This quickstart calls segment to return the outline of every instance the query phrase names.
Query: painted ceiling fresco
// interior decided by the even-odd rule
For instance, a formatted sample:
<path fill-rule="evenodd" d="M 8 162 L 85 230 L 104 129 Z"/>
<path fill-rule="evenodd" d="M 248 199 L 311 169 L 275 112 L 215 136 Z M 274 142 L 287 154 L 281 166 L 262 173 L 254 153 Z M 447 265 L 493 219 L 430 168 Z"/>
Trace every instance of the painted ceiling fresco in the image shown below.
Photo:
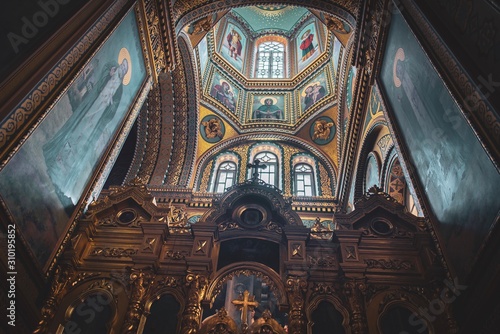
<path fill-rule="evenodd" d="M 337 103 L 336 75 L 339 61 L 328 56 L 331 54 L 339 56 L 340 47 L 333 34 L 329 34 L 323 23 L 304 8 L 284 6 L 263 9 L 253 6 L 236 9 L 217 22 L 213 29 L 207 33 L 205 38 L 199 42 L 196 48 L 197 62 L 199 66 L 202 91 L 202 102 L 214 112 L 219 114 L 237 128 L 239 132 L 256 131 L 271 127 L 290 133 L 297 133 L 301 126 L 312 116 L 328 109 Z M 269 30 L 282 30 L 281 39 L 285 40 L 287 57 L 285 64 L 288 73 L 293 73 L 280 80 L 276 78 L 270 86 L 268 79 L 260 81 L 253 79 L 252 71 L 255 66 L 256 39 L 277 36 L 270 34 Z M 263 34 L 253 35 L 255 24 L 262 28 Z M 290 37 L 283 35 L 288 29 L 294 29 Z M 336 122 L 338 115 L 329 115 Z M 257 23 L 260 19 L 267 23 Z"/>
<path fill-rule="evenodd" d="M 310 144 L 329 156 L 334 164 L 338 164 L 338 142 L 343 133 L 339 118 L 338 98 L 340 94 L 338 85 L 346 79 L 339 80 L 342 60 L 346 54 L 343 43 L 338 40 L 335 33 L 328 30 L 322 18 L 304 8 L 285 6 L 250 6 L 231 10 L 220 17 L 208 16 L 199 21 L 212 24 L 211 29 L 190 27 L 184 29 L 191 41 L 195 54 L 200 82 L 200 111 L 198 158 L 214 146 L 223 145 L 227 141 L 238 140 L 241 135 L 285 135 Z M 258 45 L 269 41 L 277 41 L 284 45 L 285 52 L 284 71 L 284 78 L 256 79 Z M 193 31 L 201 35 L 205 31 L 203 39 L 199 39 Z"/>
<path fill-rule="evenodd" d="M 250 6 L 234 9 L 233 12 L 239 16 L 247 25 L 252 31 L 257 32 L 270 31 L 268 30 L 287 32 L 294 28 L 296 24 L 300 22 L 302 18 L 310 13 L 307 9 L 299 7 L 289 6 Z"/>

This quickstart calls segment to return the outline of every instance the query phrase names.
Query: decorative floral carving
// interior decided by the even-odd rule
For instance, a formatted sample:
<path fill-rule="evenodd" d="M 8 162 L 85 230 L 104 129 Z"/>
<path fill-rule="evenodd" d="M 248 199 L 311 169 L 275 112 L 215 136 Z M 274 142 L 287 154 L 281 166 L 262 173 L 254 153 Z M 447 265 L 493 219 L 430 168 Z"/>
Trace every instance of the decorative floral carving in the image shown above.
<path fill-rule="evenodd" d="M 323 256 L 317 257 L 310 256 L 308 257 L 309 263 L 311 267 L 315 266 L 320 267 L 334 267 L 336 266 L 336 262 L 335 257 L 328 255 L 327 256 Z"/>
<path fill-rule="evenodd" d="M 332 295 L 335 293 L 335 289 L 334 288 L 331 284 L 323 283 L 314 283 L 313 287 L 312 288 L 313 295 Z"/>
<path fill-rule="evenodd" d="M 218 230 L 221 232 L 232 229 L 241 229 L 237 222 L 231 221 L 226 221 L 228 222 L 224 222 L 218 225 Z"/>
<path fill-rule="evenodd" d="M 144 304 L 147 293 L 154 280 L 154 274 L 152 273 L 150 268 L 140 269 L 136 269 L 132 268 L 129 278 L 132 287 L 130 300 L 122 332 L 124 334 L 129 334 L 136 333 L 144 308 Z"/>
<path fill-rule="evenodd" d="M 343 290 L 351 309 L 351 328 L 353 334 L 363 334 L 368 332 L 367 327 L 367 321 L 365 312 L 364 299 L 364 295 L 366 290 L 366 286 L 363 280 L 351 280 L 344 283 L 344 288 Z"/>
<path fill-rule="evenodd" d="M 170 251 L 166 251 L 165 254 L 164 258 L 170 258 L 174 260 L 182 260 L 191 254 L 187 251 L 176 251 L 168 250 Z"/>
<path fill-rule="evenodd" d="M 391 259 L 389 260 L 379 259 L 381 260 L 371 259 L 367 259 L 363 261 L 367 264 L 367 265 L 369 269 L 373 268 L 377 268 L 387 270 L 411 270 L 415 268 L 415 267 L 414 263 L 408 260 Z"/>
<path fill-rule="evenodd" d="M 181 280 L 174 277 L 168 276 L 166 277 L 164 277 L 155 283 L 159 286 L 162 286 L 174 288 L 177 287 L 181 285 Z"/>
<path fill-rule="evenodd" d="M 106 248 L 100 247 L 96 247 L 90 252 L 90 256 L 116 257 L 120 258 L 121 257 L 130 257 L 133 255 L 137 254 L 138 250 L 139 249 L 123 248 L 116 248 L 104 247 Z"/>
<path fill-rule="evenodd" d="M 200 326 L 201 314 L 201 305 L 200 303 L 204 296 L 208 281 L 205 276 L 189 273 L 185 279 L 188 292 L 187 304 L 181 319 L 181 334 L 188 334 L 197 333 Z"/>
<path fill-rule="evenodd" d="M 307 290 L 307 282 L 305 279 L 297 277 L 289 277 L 286 282 L 286 287 L 290 303 L 289 324 L 289 332 L 293 334 L 300 334 L 306 332 L 304 327 L 305 323 L 304 304 L 304 300 L 305 294 Z"/>
<path fill-rule="evenodd" d="M 75 269 L 71 266 L 58 266 L 55 270 L 50 291 L 49 297 L 42 308 L 41 313 L 41 319 L 34 333 L 44 333 L 48 332 L 48 327 L 50 322 L 53 318 L 55 316 L 55 312 L 62 298 L 63 298 L 67 291 L 69 283 L 72 281 L 75 274 Z"/>
<path fill-rule="evenodd" d="M 311 237 L 315 239 L 329 239 L 332 237 L 333 233 L 331 228 L 329 224 L 326 226 L 324 226 L 319 217 L 317 217 L 312 227 L 311 228 Z"/>
<path fill-rule="evenodd" d="M 264 229 L 270 231 L 274 231 L 279 234 L 283 234 L 281 233 L 283 232 L 282 227 L 281 227 L 276 223 L 272 221 L 270 221 L 266 226 L 261 229 Z"/>

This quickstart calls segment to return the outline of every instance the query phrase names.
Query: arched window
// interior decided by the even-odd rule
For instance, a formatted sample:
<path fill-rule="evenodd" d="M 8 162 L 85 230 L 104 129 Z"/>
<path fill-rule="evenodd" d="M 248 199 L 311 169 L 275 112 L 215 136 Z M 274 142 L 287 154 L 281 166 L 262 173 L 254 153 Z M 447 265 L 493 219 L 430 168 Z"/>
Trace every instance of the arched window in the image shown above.
<path fill-rule="evenodd" d="M 374 152 L 370 152 L 368 156 L 366 161 L 365 182 L 365 191 L 367 192 L 370 188 L 374 186 L 374 185 L 379 186 L 379 167 L 378 160 Z"/>
<path fill-rule="evenodd" d="M 294 169 L 295 193 L 296 196 L 315 196 L 314 177 L 313 169 L 310 165 L 303 163 L 295 165 Z"/>
<path fill-rule="evenodd" d="M 272 185 L 278 187 L 279 183 L 278 176 L 278 160 L 276 155 L 270 152 L 260 152 L 255 156 L 254 161 L 257 159 L 263 164 L 267 167 L 259 170 L 259 178 L 265 182 Z"/>
<path fill-rule="evenodd" d="M 77 304 L 71 312 L 70 318 L 65 324 L 62 333 L 67 334 L 72 333 L 91 334 L 95 333 L 100 334 L 104 334 L 109 333 L 115 310 L 112 306 L 113 298 L 109 293 L 99 291 L 86 296 L 81 302 Z"/>
<path fill-rule="evenodd" d="M 176 333 L 178 328 L 178 320 L 180 308 L 180 304 L 174 296 L 169 294 L 165 294 L 155 301 L 152 304 L 143 329 L 141 333 L 145 334 L 166 333 Z"/>
<path fill-rule="evenodd" d="M 332 333 L 341 334 L 345 333 L 345 329 L 343 325 L 344 320 L 342 314 L 330 303 L 326 301 L 322 301 L 314 311 L 311 316 L 311 319 L 313 323 L 312 330 L 312 334 Z"/>
<path fill-rule="evenodd" d="M 260 44 L 258 48 L 257 54 L 256 69 L 255 78 L 284 78 L 285 72 L 285 45 L 279 42 L 275 41 L 268 41 Z"/>
<path fill-rule="evenodd" d="M 216 180 L 215 181 L 214 192 L 218 193 L 222 193 L 228 188 L 235 184 L 236 178 L 236 172 L 237 168 L 235 163 L 231 161 L 225 161 L 219 165 L 217 172 Z"/>

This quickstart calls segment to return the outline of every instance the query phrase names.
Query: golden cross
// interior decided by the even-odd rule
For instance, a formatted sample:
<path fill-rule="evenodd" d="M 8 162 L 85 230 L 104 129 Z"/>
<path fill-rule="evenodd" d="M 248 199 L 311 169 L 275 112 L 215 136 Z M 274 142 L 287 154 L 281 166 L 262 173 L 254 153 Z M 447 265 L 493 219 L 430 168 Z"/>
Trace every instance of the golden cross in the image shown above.
<path fill-rule="evenodd" d="M 249 296 L 249 294 L 248 290 L 245 290 L 242 297 L 242 295 L 240 295 L 240 299 L 233 300 L 232 302 L 240 311 L 241 309 L 242 314 L 241 316 L 242 324 L 247 324 L 247 314 L 250 309 L 251 312 L 254 308 L 258 307 L 259 303 L 255 300 L 255 296 Z"/>

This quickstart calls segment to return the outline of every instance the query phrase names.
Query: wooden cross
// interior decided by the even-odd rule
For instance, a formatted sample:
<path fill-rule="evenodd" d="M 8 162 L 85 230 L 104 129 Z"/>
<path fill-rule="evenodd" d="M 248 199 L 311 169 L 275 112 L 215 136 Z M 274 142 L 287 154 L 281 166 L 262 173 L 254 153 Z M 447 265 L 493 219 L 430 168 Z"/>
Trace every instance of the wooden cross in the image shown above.
<path fill-rule="evenodd" d="M 265 165 L 260 165 L 260 160 L 256 159 L 255 159 L 253 164 L 249 163 L 247 164 L 247 168 L 250 169 L 250 167 L 253 171 L 252 176 L 252 180 L 255 181 L 259 178 L 259 174 L 258 169 L 264 169 L 268 167 Z"/>
<path fill-rule="evenodd" d="M 259 303 L 255 300 L 255 296 L 249 296 L 249 291 L 245 290 L 243 294 L 244 295 L 240 295 L 240 299 L 233 300 L 232 303 L 242 312 L 241 316 L 242 324 L 247 324 L 247 315 L 248 311 L 252 311 L 254 308 L 258 307 Z"/>

